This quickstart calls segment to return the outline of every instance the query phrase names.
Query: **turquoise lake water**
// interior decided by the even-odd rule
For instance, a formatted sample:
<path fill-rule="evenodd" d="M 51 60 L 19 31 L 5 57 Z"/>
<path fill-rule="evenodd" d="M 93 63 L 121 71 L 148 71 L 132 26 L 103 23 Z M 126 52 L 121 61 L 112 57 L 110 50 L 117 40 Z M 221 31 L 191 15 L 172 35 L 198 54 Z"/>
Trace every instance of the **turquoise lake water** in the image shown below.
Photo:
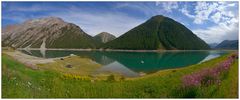
<path fill-rule="evenodd" d="M 160 70 L 167 69 L 177 68 L 191 65 L 200 63 L 220 56 L 229 52 L 225 51 L 190 51 L 168 52 L 114 52 L 92 51 L 73 51 L 51 50 L 42 51 L 36 50 L 32 50 L 28 51 L 22 50 L 23 53 L 34 56 L 47 58 L 51 58 L 69 56 L 70 54 L 79 55 L 77 56 L 89 58 L 98 63 L 103 65 L 104 66 L 99 69 L 98 69 L 96 73 L 103 73 L 110 72 L 122 74 L 122 75 L 130 77 L 136 77 L 140 75 L 139 73 L 152 73 Z"/>

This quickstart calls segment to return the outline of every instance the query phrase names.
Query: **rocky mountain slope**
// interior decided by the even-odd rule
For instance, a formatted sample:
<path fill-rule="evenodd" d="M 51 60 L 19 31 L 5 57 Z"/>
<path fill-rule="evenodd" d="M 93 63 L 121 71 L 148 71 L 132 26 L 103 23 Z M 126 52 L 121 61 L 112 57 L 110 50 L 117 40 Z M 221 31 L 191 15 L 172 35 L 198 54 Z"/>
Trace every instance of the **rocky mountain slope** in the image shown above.
<path fill-rule="evenodd" d="M 102 32 L 98 34 L 99 35 L 94 36 L 94 39 L 97 41 L 104 43 L 106 43 L 115 39 L 116 37 L 113 35 L 109 33 L 105 32 Z"/>
<path fill-rule="evenodd" d="M 144 23 L 132 29 L 124 34 L 118 38 L 105 44 L 103 47 L 105 48 L 118 49 L 131 49 L 135 50 L 138 49 L 151 50 L 162 49 L 171 50 L 175 49 L 182 50 L 192 50 L 209 49 L 209 46 L 203 40 L 198 37 L 190 30 L 180 23 L 175 21 L 172 19 L 161 15 L 157 15 L 148 20 Z"/>
<path fill-rule="evenodd" d="M 84 32 L 81 28 L 74 24 L 70 23 L 68 23 L 59 18 L 55 17 L 48 17 L 46 18 L 42 18 L 31 20 L 26 21 L 22 24 L 14 25 L 14 27 L 9 27 L 5 28 L 2 34 L 2 45 L 5 46 L 10 46 L 20 48 L 40 48 L 41 46 L 45 48 L 95 48 L 98 43 L 89 35 Z"/>

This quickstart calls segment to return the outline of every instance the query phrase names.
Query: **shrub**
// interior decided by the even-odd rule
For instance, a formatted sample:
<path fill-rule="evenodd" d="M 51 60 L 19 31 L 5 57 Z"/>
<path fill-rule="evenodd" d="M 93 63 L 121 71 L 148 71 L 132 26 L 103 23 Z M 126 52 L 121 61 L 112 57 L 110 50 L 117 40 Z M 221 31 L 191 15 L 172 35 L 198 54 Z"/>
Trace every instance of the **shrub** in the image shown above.
<path fill-rule="evenodd" d="M 155 92 L 156 92 L 156 88 L 152 85 L 145 85 L 143 91 L 144 89 L 144 94 L 146 94 L 150 96 L 151 97 L 153 97 Z"/>
<path fill-rule="evenodd" d="M 107 81 L 111 82 L 115 81 L 115 79 L 114 75 L 110 74 L 112 75 L 110 75 L 107 77 Z"/>
<path fill-rule="evenodd" d="M 197 89 L 199 88 L 192 86 L 190 87 L 178 87 L 178 88 L 173 90 L 171 94 L 170 93 L 169 97 L 178 98 L 195 98 L 197 95 Z"/>
<path fill-rule="evenodd" d="M 91 78 L 88 76 L 82 76 L 70 74 L 65 74 L 61 77 L 64 79 L 71 79 L 80 80 L 89 81 Z"/>
<path fill-rule="evenodd" d="M 124 81 L 125 79 L 124 75 L 123 77 L 122 75 L 119 79 L 120 81 Z"/>

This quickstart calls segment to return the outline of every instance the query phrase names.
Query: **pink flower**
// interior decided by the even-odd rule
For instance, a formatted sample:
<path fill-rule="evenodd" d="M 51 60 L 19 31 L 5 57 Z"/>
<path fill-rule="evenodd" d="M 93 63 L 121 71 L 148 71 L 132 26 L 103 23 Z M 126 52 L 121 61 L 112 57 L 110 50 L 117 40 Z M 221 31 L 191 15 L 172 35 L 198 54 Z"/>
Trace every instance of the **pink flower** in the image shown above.
<path fill-rule="evenodd" d="M 182 81 L 183 81 L 183 85 L 186 87 L 192 86 L 196 86 L 207 85 L 216 84 L 220 85 L 221 82 L 220 77 L 221 73 L 225 73 L 229 70 L 231 65 L 236 57 L 236 55 L 228 57 L 228 59 L 220 63 L 212 68 L 204 69 L 198 72 L 192 73 L 188 75 L 183 76 Z"/>

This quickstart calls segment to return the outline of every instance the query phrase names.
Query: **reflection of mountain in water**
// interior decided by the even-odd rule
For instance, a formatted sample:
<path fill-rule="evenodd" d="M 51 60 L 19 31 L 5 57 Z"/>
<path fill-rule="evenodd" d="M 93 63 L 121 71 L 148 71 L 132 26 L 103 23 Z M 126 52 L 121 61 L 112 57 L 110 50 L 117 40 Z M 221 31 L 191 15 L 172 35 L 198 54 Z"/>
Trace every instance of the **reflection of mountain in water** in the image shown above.
<path fill-rule="evenodd" d="M 190 65 L 195 64 L 203 60 L 209 53 L 207 52 L 165 52 L 161 53 L 151 52 L 142 53 L 138 52 L 130 52 L 132 53 L 126 52 L 115 52 L 114 54 L 112 53 L 107 52 L 104 54 L 110 58 L 117 60 L 120 63 L 132 70 L 139 72 L 143 71 L 146 72 L 154 72 L 163 69 L 176 68 Z"/>
<path fill-rule="evenodd" d="M 22 50 L 20 51 L 26 54 L 31 55 L 38 57 L 43 57 L 43 56 L 39 50 Z"/>
<path fill-rule="evenodd" d="M 176 68 L 189 65 L 196 64 L 200 62 L 209 55 L 215 54 L 219 55 L 216 53 L 210 53 L 207 51 L 202 51 L 196 52 L 198 51 L 188 52 L 190 51 L 184 52 L 163 52 L 159 53 L 155 52 L 109 52 L 89 51 L 69 51 L 47 50 L 45 54 L 46 58 L 50 58 L 67 56 L 71 54 L 74 54 L 82 57 L 86 57 L 91 59 L 101 64 L 109 67 L 103 67 L 104 69 L 108 69 L 106 68 L 117 70 L 121 68 L 122 69 L 126 69 L 131 70 L 135 72 L 147 72 L 145 73 L 151 72 L 155 72 L 162 69 Z M 33 54 L 31 54 L 27 52 L 24 52 L 24 53 L 40 57 L 42 57 L 41 53 L 36 50 L 34 50 L 30 52 Z M 123 73 L 121 70 L 118 72 Z M 109 66 L 113 66 L 113 68 L 111 67 Z"/>
<path fill-rule="evenodd" d="M 28 51 L 27 53 L 25 50 L 20 51 L 26 54 L 36 56 L 38 57 L 51 58 L 61 57 L 68 56 L 71 54 L 73 54 L 83 57 L 89 58 L 97 62 L 98 63 L 103 64 L 101 65 L 106 65 L 111 63 L 115 61 L 116 60 L 111 59 L 104 55 L 100 52 L 88 51 L 70 51 L 54 50 L 46 50 L 45 53 L 45 55 L 43 55 L 44 53 L 39 51 L 40 50 L 31 50 L 31 52 Z"/>
<path fill-rule="evenodd" d="M 102 68 L 98 69 L 96 73 L 100 73 L 109 72 L 116 73 L 129 77 L 135 77 L 139 76 L 139 74 L 129 69 L 120 63 L 116 61 L 112 63 L 104 66 Z"/>
<path fill-rule="evenodd" d="M 40 53 L 41 53 L 43 58 L 46 58 L 46 49 L 40 49 Z"/>

